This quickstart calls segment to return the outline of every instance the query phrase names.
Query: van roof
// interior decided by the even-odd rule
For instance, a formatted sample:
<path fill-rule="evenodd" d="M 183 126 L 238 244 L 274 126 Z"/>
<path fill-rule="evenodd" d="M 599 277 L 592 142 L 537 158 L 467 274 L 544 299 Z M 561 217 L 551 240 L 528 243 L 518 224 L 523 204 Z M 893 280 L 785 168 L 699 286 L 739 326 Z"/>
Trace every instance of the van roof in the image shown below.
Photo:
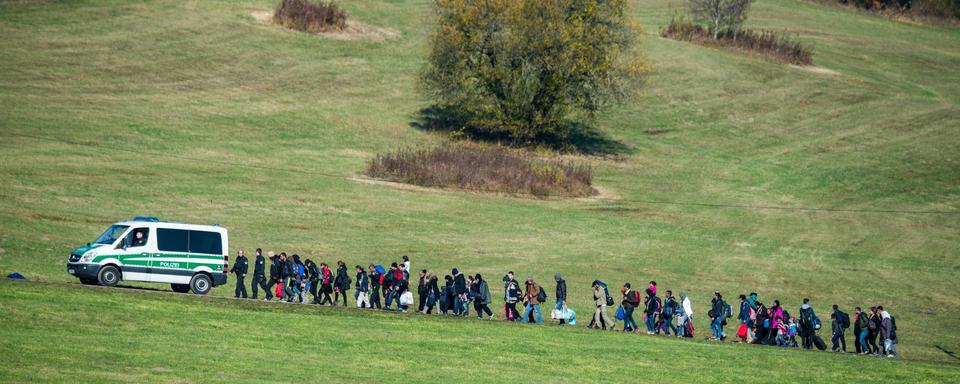
<path fill-rule="evenodd" d="M 162 221 L 154 217 L 145 217 L 139 216 L 129 220 L 118 222 L 114 224 L 130 226 L 145 225 L 152 227 L 176 229 L 199 230 L 224 233 L 226 232 L 226 228 L 219 226 L 219 224 L 210 225 L 196 224 L 187 224 L 183 223 Z"/>

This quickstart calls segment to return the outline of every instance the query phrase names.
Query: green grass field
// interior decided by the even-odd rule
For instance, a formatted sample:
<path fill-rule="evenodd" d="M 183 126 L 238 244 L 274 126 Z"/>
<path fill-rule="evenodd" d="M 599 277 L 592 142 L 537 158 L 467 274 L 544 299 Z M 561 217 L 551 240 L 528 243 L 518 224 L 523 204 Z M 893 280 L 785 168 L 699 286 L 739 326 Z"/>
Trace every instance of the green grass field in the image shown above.
<path fill-rule="evenodd" d="M 680 0 L 637 0 L 631 12 L 647 27 L 643 46 L 656 69 L 640 99 L 601 115 L 597 128 L 627 149 L 622 158 L 591 158 L 597 183 L 616 197 L 612 200 L 529 200 L 454 192 L 412 191 L 355 181 L 373 154 L 401 146 L 437 143 L 443 138 L 411 127 L 419 110 L 431 104 L 417 90 L 416 77 L 425 60 L 430 1 L 368 0 L 341 2 L 350 15 L 367 24 L 397 30 L 400 36 L 383 42 L 326 40 L 258 22 L 251 14 L 272 8 L 274 1 L 0 1 L 0 270 L 55 284 L 0 283 L 2 381 L 219 381 L 273 379 L 263 359 L 291 352 L 297 334 L 304 360 L 327 366 L 321 373 L 336 382 L 374 374 L 354 368 L 361 363 L 394 369 L 397 381 L 436 381 L 467 370 L 466 381 L 500 381 L 493 373 L 555 381 L 625 381 L 667 375 L 663 368 L 677 363 L 684 378 L 723 383 L 741 371 L 794 382 L 810 371 L 819 380 L 958 381 L 960 259 L 960 29 L 906 24 L 797 0 L 757 0 L 748 26 L 789 31 L 815 46 L 814 69 L 788 67 L 759 58 L 658 38 L 655 32 L 684 6 Z M 802 297 L 810 297 L 821 318 L 834 302 L 845 308 L 883 304 L 897 317 L 903 362 L 594 333 L 583 330 L 521 328 L 514 325 L 274 306 L 128 290 L 83 289 L 64 271 L 68 251 L 98 236 L 110 223 L 137 215 L 194 223 L 219 223 L 230 229 L 231 251 L 261 247 L 349 265 L 388 262 L 409 253 L 414 266 L 446 274 L 452 266 L 496 281 L 508 270 L 546 282 L 558 271 L 568 279 L 572 305 L 582 316 L 590 312 L 589 282 L 598 277 L 616 286 L 657 280 L 662 289 L 687 292 L 694 302 L 700 338 L 705 335 L 709 293 L 719 289 L 729 297 L 756 290 L 764 303 L 778 299 L 794 314 Z M 396 353 L 375 355 L 361 346 L 386 339 Z M 220 287 L 212 295 L 232 297 L 232 287 Z M 636 374 L 617 369 L 636 361 Z"/>

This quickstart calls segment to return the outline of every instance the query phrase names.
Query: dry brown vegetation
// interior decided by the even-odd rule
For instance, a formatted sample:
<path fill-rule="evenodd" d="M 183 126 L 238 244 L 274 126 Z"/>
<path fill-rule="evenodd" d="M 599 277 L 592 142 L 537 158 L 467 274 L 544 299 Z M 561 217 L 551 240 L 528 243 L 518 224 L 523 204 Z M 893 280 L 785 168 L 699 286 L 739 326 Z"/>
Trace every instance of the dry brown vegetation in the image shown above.
<path fill-rule="evenodd" d="M 660 34 L 663 37 L 696 43 L 702 45 L 741 50 L 760 54 L 779 62 L 797 65 L 812 65 L 812 51 L 810 47 L 791 37 L 774 31 L 744 29 L 735 34 L 731 32 L 721 32 L 716 39 L 702 26 L 689 22 L 675 19 L 661 29 Z"/>
<path fill-rule="evenodd" d="M 463 142 L 444 145 L 428 149 L 401 149 L 384 154 L 380 154 L 370 161 L 366 171 L 367 176 L 392 181 L 429 187 L 452 188 L 475 191 L 503 193 L 518 195 L 579 197 L 592 195 L 596 193 L 592 186 L 592 170 L 589 165 L 581 162 L 556 158 L 545 159 L 534 156 L 531 152 L 496 146 L 479 145 Z"/>
<path fill-rule="evenodd" d="M 333 2 L 326 3 L 322 0 L 315 3 L 308 0 L 282 0 L 273 14 L 273 21 L 282 26 L 304 32 L 313 33 L 318 33 L 344 30 L 347 24 L 347 14 Z"/>

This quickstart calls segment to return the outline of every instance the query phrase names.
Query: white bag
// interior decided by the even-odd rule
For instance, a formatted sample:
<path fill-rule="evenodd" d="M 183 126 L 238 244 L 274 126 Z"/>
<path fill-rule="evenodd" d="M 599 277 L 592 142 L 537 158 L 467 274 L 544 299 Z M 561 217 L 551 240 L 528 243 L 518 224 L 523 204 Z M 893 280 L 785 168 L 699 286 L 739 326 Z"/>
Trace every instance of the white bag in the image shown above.
<path fill-rule="evenodd" d="M 357 297 L 357 303 L 356 301 L 357 308 L 369 308 L 370 306 L 368 294 L 365 292 L 360 292 Z"/>
<path fill-rule="evenodd" d="M 413 305 L 414 301 L 412 293 L 409 291 L 403 293 L 400 297 L 400 304 L 403 305 Z"/>

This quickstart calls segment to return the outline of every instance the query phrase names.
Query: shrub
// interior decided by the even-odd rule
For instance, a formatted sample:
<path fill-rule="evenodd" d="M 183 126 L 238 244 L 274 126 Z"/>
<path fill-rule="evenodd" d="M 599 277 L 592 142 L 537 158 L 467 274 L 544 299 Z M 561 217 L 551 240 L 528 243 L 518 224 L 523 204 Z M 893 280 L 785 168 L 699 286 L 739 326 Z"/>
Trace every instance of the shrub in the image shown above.
<path fill-rule="evenodd" d="M 487 146 L 457 142 L 430 149 L 402 149 L 377 156 L 371 160 L 365 172 L 369 177 L 429 187 L 452 188 L 477 191 L 540 196 L 563 196 L 567 197 L 588 196 L 595 193 L 592 187 L 592 170 L 589 165 L 575 161 L 556 159 L 543 159 L 534 157 L 531 153 L 499 146 Z"/>
<path fill-rule="evenodd" d="M 438 107 L 462 116 L 465 130 L 479 132 L 486 136 L 503 136 L 513 145 L 539 144 L 538 139 L 568 140 L 572 122 L 586 122 L 610 102 L 627 99 L 649 70 L 639 56 L 636 44 L 639 28 L 631 23 L 625 9 L 627 0 L 487 0 L 483 1 L 435 0 L 437 21 L 432 34 L 427 68 L 421 77 L 424 90 L 435 99 Z"/>
<path fill-rule="evenodd" d="M 276 9 L 273 18 L 274 22 L 285 27 L 304 32 L 316 33 L 342 30 L 346 25 L 347 14 L 333 2 L 325 3 L 321 0 L 316 3 L 306 0 L 282 0 Z"/>
<path fill-rule="evenodd" d="M 707 29 L 715 40 L 719 38 L 721 33 L 731 33 L 736 36 L 741 29 L 743 23 L 747 17 L 747 13 L 753 0 L 688 0 L 688 5 L 693 16 L 697 21 L 707 25 Z"/>
<path fill-rule="evenodd" d="M 772 59 L 780 62 L 798 65 L 812 65 L 812 52 L 810 48 L 798 40 L 774 31 L 765 31 L 743 30 L 736 34 L 732 31 L 728 31 L 718 34 L 716 39 L 702 26 L 681 20 L 674 19 L 659 32 L 661 36 L 677 40 L 687 41 L 705 45 L 709 45 L 742 50 L 762 54 Z"/>

